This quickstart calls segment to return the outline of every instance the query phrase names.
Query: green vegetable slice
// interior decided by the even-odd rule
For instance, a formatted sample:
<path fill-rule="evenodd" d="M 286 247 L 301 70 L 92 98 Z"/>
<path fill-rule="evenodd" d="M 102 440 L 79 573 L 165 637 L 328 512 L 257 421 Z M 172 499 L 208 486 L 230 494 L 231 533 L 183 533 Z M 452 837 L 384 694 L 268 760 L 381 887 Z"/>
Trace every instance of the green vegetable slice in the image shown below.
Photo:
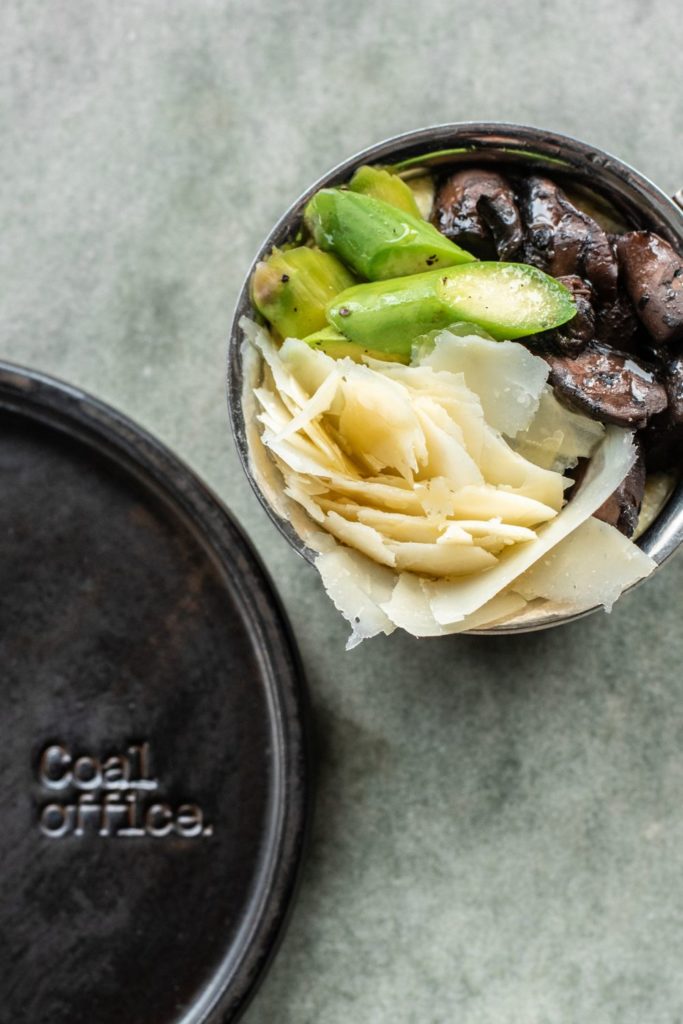
<path fill-rule="evenodd" d="M 349 288 L 354 282 L 354 278 L 340 261 L 333 255 L 315 248 L 302 246 L 281 251 L 275 248 L 267 259 L 257 264 L 251 283 L 251 292 L 254 305 L 282 337 L 301 338 L 327 325 L 326 306 L 339 292 Z"/>
<path fill-rule="evenodd" d="M 572 296 L 562 284 L 535 268 L 524 264 L 489 262 L 474 262 L 443 271 L 431 272 L 393 280 L 357 285 L 338 295 L 327 308 L 329 322 L 350 339 L 371 348 L 408 355 L 415 339 L 429 331 L 443 329 L 457 321 L 471 322 L 484 329 L 496 340 L 514 339 L 556 327 L 571 319 L 577 313 Z"/>
<path fill-rule="evenodd" d="M 446 238 L 431 224 L 384 201 L 349 190 L 322 189 L 309 201 L 304 214 L 305 222 L 317 245 L 324 250 L 332 251 L 355 273 L 372 281 L 388 279 L 441 267 L 450 267 L 457 264 L 474 261 L 474 257 Z"/>
<path fill-rule="evenodd" d="M 382 168 L 365 165 L 357 169 L 347 187 L 352 191 L 369 196 L 387 203 L 417 218 L 422 218 L 411 188 L 399 177 Z"/>
<path fill-rule="evenodd" d="M 364 356 L 384 361 L 409 363 L 409 356 L 403 354 L 371 349 L 350 340 L 335 328 L 329 326 L 304 338 L 303 341 L 312 348 L 322 351 L 327 355 L 335 359 L 351 358 L 355 362 L 363 362 Z"/>

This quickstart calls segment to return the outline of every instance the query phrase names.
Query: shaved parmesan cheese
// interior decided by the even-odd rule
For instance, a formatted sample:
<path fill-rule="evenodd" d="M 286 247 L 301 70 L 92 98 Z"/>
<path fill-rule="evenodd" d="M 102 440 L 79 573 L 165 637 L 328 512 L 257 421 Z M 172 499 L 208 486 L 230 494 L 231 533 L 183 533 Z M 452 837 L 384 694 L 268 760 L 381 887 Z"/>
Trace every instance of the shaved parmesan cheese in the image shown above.
<path fill-rule="evenodd" d="M 337 468 L 345 468 L 332 463 L 328 454 L 321 451 L 308 440 L 298 435 L 282 439 L 269 428 L 263 431 L 262 439 L 264 444 L 292 469 L 299 473 L 317 476 L 331 477 Z"/>
<path fill-rule="evenodd" d="M 464 445 L 462 432 L 458 426 L 436 402 L 428 398 L 420 398 L 413 404 L 425 439 L 427 456 L 418 474 L 418 479 L 428 479 L 436 476 L 448 479 L 452 488 L 457 489 L 466 485 L 484 483 L 482 474 L 474 459 L 469 455 Z"/>
<path fill-rule="evenodd" d="M 484 449 L 487 433 L 491 433 L 493 437 L 497 436 L 486 426 L 481 405 L 473 394 L 466 389 L 455 389 L 449 394 L 434 393 L 431 397 L 439 404 L 460 429 L 466 449 L 477 465 L 483 470 L 481 466 L 482 453 Z M 454 375 L 452 380 L 457 380 Z"/>
<path fill-rule="evenodd" d="M 537 413 L 527 428 L 515 437 L 512 446 L 520 455 L 539 466 L 561 472 L 576 465 L 579 458 L 590 457 L 604 436 L 605 429 L 604 424 L 566 408 L 555 397 L 551 388 L 547 387 L 543 392 Z"/>
<path fill-rule="evenodd" d="M 417 636 L 437 636 L 485 627 L 494 622 L 534 621 L 548 609 L 575 610 L 579 602 L 612 604 L 622 589 L 651 571 L 652 562 L 612 528 L 592 523 L 592 513 L 624 478 L 635 457 L 629 434 L 612 427 L 608 429 L 560 405 L 546 383 L 547 365 L 517 343 L 497 342 L 456 329 L 438 334 L 422 365 L 331 358 L 293 338 L 278 348 L 263 327 L 244 324 L 259 365 L 245 356 L 245 413 L 252 470 L 271 504 L 318 556 L 316 564 L 333 601 L 354 627 L 349 647 L 379 632 L 389 633 L 398 625 Z M 566 469 L 580 458 L 593 456 L 582 488 L 563 509 Z"/>
<path fill-rule="evenodd" d="M 488 483 L 503 485 L 558 510 L 562 505 L 565 483 L 561 474 L 538 467 L 513 451 L 501 435 L 486 424 L 481 405 L 473 394 L 461 389 L 457 398 L 452 394 L 445 398 L 442 394 L 434 393 L 429 408 L 433 409 L 433 404 L 438 403 L 460 429 L 466 450 Z M 417 408 L 423 407 L 429 399 L 422 397 L 415 404 Z M 410 371 L 409 366 L 400 369 Z"/>
<path fill-rule="evenodd" d="M 499 518 L 486 521 L 480 520 L 459 520 L 449 525 L 441 538 L 441 542 L 447 541 L 450 531 L 456 529 L 467 532 L 470 536 L 479 537 L 494 535 L 510 543 L 522 542 L 535 539 L 535 532 L 525 527 L 504 523 Z"/>
<path fill-rule="evenodd" d="M 358 522 L 351 522 L 334 512 L 329 512 L 325 518 L 325 526 L 336 537 L 343 542 L 367 555 L 379 564 L 393 566 L 397 563 L 392 544 L 386 541 L 378 531 L 371 527 Z"/>
<path fill-rule="evenodd" d="M 611 426 L 606 432 L 605 439 L 590 464 L 582 487 L 557 518 L 538 529 L 536 540 L 502 553 L 497 565 L 488 572 L 464 581 L 452 581 L 442 580 L 431 584 L 431 607 L 437 621 L 442 624 L 454 623 L 475 611 L 515 580 L 596 511 L 602 503 L 624 479 L 636 458 L 636 452 L 631 433 Z"/>
<path fill-rule="evenodd" d="M 266 415 L 268 420 L 262 418 L 262 422 L 267 422 L 270 428 L 278 432 L 286 427 L 291 420 L 292 414 L 282 400 L 279 394 L 267 386 L 262 386 L 254 390 L 254 394 L 261 408 Z"/>
<path fill-rule="evenodd" d="M 562 505 L 566 482 L 561 474 L 540 468 L 514 452 L 501 436 L 486 429 L 484 436 L 484 445 L 479 463 L 487 483 L 502 485 L 526 497 L 531 498 L 558 511 Z"/>
<path fill-rule="evenodd" d="M 313 418 L 316 413 L 316 404 L 327 399 L 324 395 L 319 399 L 316 395 L 289 421 L 297 426 L 297 430 L 289 429 L 289 425 L 280 428 L 269 441 L 271 447 L 278 445 L 284 440 L 290 439 L 295 447 L 301 448 L 300 441 L 310 441 L 320 454 L 322 464 L 327 465 L 340 472 L 348 472 L 355 476 L 358 475 L 356 468 L 346 456 L 337 443 Z M 272 432 L 273 426 L 268 415 L 258 417 Z"/>
<path fill-rule="evenodd" d="M 301 340 L 290 338 L 284 341 L 279 351 L 280 358 L 308 395 L 313 395 L 331 375 L 336 375 L 338 370 L 338 363 L 319 349 L 315 349 Z"/>
<path fill-rule="evenodd" d="M 454 513 L 455 505 L 455 493 L 446 478 L 436 477 L 431 480 L 414 484 L 414 493 L 420 507 L 427 516 L 442 519 Z"/>
<path fill-rule="evenodd" d="M 419 495 L 415 491 L 398 486 L 393 483 L 383 483 L 376 479 L 356 480 L 346 478 L 339 474 L 331 474 L 329 478 L 331 486 L 331 492 L 341 495 L 348 495 L 359 501 L 364 501 L 371 505 L 379 505 L 387 509 L 401 511 L 418 513 L 422 511 Z"/>
<path fill-rule="evenodd" d="M 657 566 L 655 562 L 613 526 L 591 517 L 534 564 L 531 568 L 515 581 L 515 591 L 529 599 L 541 597 L 570 606 L 575 611 L 602 604 L 609 611 L 623 590 L 645 577 Z"/>
<path fill-rule="evenodd" d="M 304 489 L 297 485 L 298 481 L 296 477 L 290 474 L 288 483 L 285 489 L 285 494 L 301 505 L 312 519 L 318 523 L 324 523 L 325 516 L 320 506 Z"/>
<path fill-rule="evenodd" d="M 324 480 L 314 477 L 294 473 L 286 467 L 283 470 L 286 481 L 296 481 L 296 486 L 308 495 L 313 496 L 317 498 L 329 492 L 329 484 Z"/>
<path fill-rule="evenodd" d="M 535 532 L 525 527 L 504 523 L 494 519 L 487 522 L 460 520 L 454 522 L 450 521 L 444 533 L 439 539 L 438 543 L 448 543 L 452 538 L 459 538 L 461 534 L 469 537 L 470 541 L 490 552 L 497 554 L 508 546 L 532 540 L 536 537 Z"/>
<path fill-rule="evenodd" d="M 469 544 L 473 543 L 473 535 L 465 529 L 461 523 L 451 521 L 447 520 L 445 529 L 437 541 L 437 543 L 456 543 L 460 544 L 464 543 Z"/>
<path fill-rule="evenodd" d="M 366 366 L 352 364 L 342 381 L 344 405 L 339 421 L 339 428 L 351 449 L 372 458 L 378 469 L 393 469 L 409 481 L 427 455 L 424 436 L 411 401 L 402 387 Z"/>
<path fill-rule="evenodd" d="M 502 625 L 510 619 L 517 616 L 526 606 L 527 602 L 521 595 L 508 591 L 502 591 L 481 607 L 457 623 L 453 624 L 447 628 L 451 634 L 475 630 L 495 625 Z"/>
<path fill-rule="evenodd" d="M 250 470 L 261 491 L 278 514 L 284 517 L 288 515 L 288 503 L 282 492 L 282 481 L 277 465 L 263 444 L 258 428 L 255 410 L 250 410 L 251 413 L 246 421 L 246 433 L 248 445 Z"/>
<path fill-rule="evenodd" d="M 388 363 L 379 360 L 367 359 L 367 366 L 372 369 L 416 392 L 422 392 L 432 397 L 443 396 L 478 400 L 465 385 L 464 375 L 437 371 L 432 367 L 420 364 L 415 364 L 407 366 L 399 363 Z"/>
<path fill-rule="evenodd" d="M 296 415 L 290 418 L 288 422 L 283 426 L 278 435 L 278 440 L 283 439 L 311 425 L 312 421 L 316 419 L 329 409 L 333 402 L 336 395 L 339 381 L 335 372 L 325 379 L 317 390 Z M 328 437 L 318 430 L 312 440 L 316 441 L 321 434 L 326 442 L 325 448 L 332 447 Z"/>
<path fill-rule="evenodd" d="M 471 629 L 477 629 L 519 612 L 525 607 L 526 601 L 520 595 L 508 593 L 498 595 L 480 609 L 459 623 L 446 626 L 439 624 L 435 619 L 431 610 L 429 598 L 425 592 L 424 581 L 418 576 L 412 573 L 401 573 L 391 595 L 391 599 L 381 605 L 381 609 L 394 624 L 417 637 L 429 637 L 449 635 Z"/>
<path fill-rule="evenodd" d="M 240 325 L 253 344 L 261 353 L 271 372 L 278 391 L 283 400 L 288 397 L 300 408 L 304 405 L 309 396 L 283 362 L 276 346 L 269 334 L 266 330 L 243 316 Z"/>
<path fill-rule="evenodd" d="M 457 544 L 431 544 L 388 541 L 388 545 L 394 554 L 396 567 L 400 570 L 408 570 L 432 576 L 460 576 L 478 572 L 496 565 L 495 556 L 475 545 Z"/>
<path fill-rule="evenodd" d="M 381 633 L 390 634 L 395 626 L 380 606 L 389 600 L 396 580 L 395 574 L 390 570 L 376 564 L 358 552 L 337 546 L 335 549 L 319 556 L 315 563 L 327 592 L 336 607 L 352 626 L 352 633 L 346 645 L 347 650 L 354 648 L 363 640 Z"/>
<path fill-rule="evenodd" d="M 496 430 L 511 437 L 527 427 L 539 406 L 539 400 L 548 376 L 549 368 L 545 360 L 534 355 L 519 343 L 507 341 L 497 342 L 474 335 L 463 337 L 444 331 L 435 338 L 433 351 L 421 360 L 422 365 L 463 374 L 466 386 L 479 397 L 487 423 Z"/>
<path fill-rule="evenodd" d="M 381 605 L 381 609 L 392 623 L 417 637 L 437 636 L 444 635 L 446 630 L 434 618 L 428 599 L 423 590 L 421 578 L 413 573 L 403 572 L 399 576 L 389 599 Z"/>
<path fill-rule="evenodd" d="M 454 497 L 452 514 L 459 518 L 485 519 L 497 518 L 515 525 L 531 527 L 554 518 L 557 514 L 555 509 L 536 500 L 517 493 L 496 488 L 490 485 L 464 487 Z"/>
<path fill-rule="evenodd" d="M 433 543 L 439 539 L 442 527 L 438 521 L 418 516 L 391 512 L 351 503 L 334 502 L 322 498 L 320 505 L 325 511 L 333 511 L 346 518 L 358 521 L 374 528 L 385 537 L 389 539 Z M 472 543 L 471 536 L 465 534 L 466 542 Z"/>

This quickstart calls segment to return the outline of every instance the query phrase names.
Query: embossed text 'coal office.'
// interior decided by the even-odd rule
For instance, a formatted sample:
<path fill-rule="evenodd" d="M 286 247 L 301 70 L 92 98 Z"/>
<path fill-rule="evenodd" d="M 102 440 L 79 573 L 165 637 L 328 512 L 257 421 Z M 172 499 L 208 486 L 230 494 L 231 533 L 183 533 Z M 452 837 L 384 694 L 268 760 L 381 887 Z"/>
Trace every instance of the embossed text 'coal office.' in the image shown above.
<path fill-rule="evenodd" d="M 196 804 L 186 803 L 175 808 L 165 801 L 145 802 L 145 796 L 159 790 L 159 781 L 152 773 L 149 743 L 127 746 L 124 754 L 112 754 L 103 759 L 88 753 L 76 756 L 65 746 L 53 744 L 45 748 L 40 758 L 38 771 L 40 786 L 54 794 L 60 793 L 64 802 L 52 801 L 41 808 L 39 823 L 43 835 L 54 839 L 69 836 L 98 835 L 104 837 L 138 838 L 143 837 L 163 838 L 173 836 L 189 839 L 212 835 L 214 826 L 205 823 L 202 809 Z"/>

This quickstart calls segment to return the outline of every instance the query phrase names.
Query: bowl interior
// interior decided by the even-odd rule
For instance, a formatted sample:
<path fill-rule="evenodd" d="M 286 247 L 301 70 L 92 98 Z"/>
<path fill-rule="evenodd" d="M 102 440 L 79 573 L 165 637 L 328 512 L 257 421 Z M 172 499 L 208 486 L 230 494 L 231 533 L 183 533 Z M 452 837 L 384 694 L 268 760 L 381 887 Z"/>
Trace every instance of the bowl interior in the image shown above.
<path fill-rule="evenodd" d="M 257 497 L 277 528 L 305 559 L 312 563 L 317 553 L 304 539 L 306 516 L 284 497 L 275 467 L 255 457 L 256 428 L 248 394 L 260 370 L 246 351 L 239 322 L 243 316 L 259 319 L 249 296 L 249 284 L 255 265 L 275 247 L 290 241 L 299 229 L 305 204 L 320 188 L 343 184 L 362 163 L 379 163 L 389 166 L 406 177 L 457 165 L 491 163 L 512 173 L 544 171 L 575 196 L 576 201 L 609 227 L 642 228 L 657 232 L 679 250 L 683 250 L 683 211 L 642 174 L 616 158 L 579 140 L 531 127 L 497 123 L 467 123 L 436 126 L 394 137 L 353 155 L 312 184 L 284 214 L 262 244 L 248 272 L 234 314 L 228 353 L 228 402 L 233 434 L 243 466 Z M 660 566 L 683 542 L 683 483 L 679 483 L 659 517 L 638 543 Z M 472 631 L 489 634 L 523 632 L 546 628 L 590 614 L 595 607 L 575 614 L 527 613 L 503 625 Z"/>

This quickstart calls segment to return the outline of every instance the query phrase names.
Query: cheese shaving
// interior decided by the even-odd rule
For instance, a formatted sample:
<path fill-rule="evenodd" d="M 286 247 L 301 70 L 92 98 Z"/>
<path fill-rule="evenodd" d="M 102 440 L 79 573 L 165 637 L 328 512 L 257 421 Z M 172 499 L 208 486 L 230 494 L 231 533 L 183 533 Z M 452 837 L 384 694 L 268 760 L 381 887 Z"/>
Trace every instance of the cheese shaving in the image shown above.
<path fill-rule="evenodd" d="M 390 634 L 396 627 L 380 606 L 389 600 L 396 581 L 396 575 L 389 570 L 376 564 L 358 552 L 348 548 L 337 547 L 333 550 L 323 554 L 317 559 L 316 564 L 326 590 L 336 607 L 352 626 L 352 633 L 346 645 L 348 651 L 364 640 L 380 633 Z"/>
<path fill-rule="evenodd" d="M 605 428 L 603 424 L 570 410 L 556 399 L 550 387 L 546 387 L 540 397 L 538 410 L 531 423 L 515 437 L 512 444 L 516 451 L 526 459 L 545 469 L 561 472 L 574 467 L 580 458 L 590 457 L 604 436 Z"/>
<path fill-rule="evenodd" d="M 365 638 L 400 627 L 417 636 L 445 635 L 534 615 L 543 602 L 575 611 L 599 602 L 609 608 L 621 591 L 651 571 L 652 563 L 628 539 L 590 517 L 625 477 L 636 456 L 630 433 L 603 425 L 562 407 L 547 384 L 547 365 L 516 342 L 494 342 L 478 335 L 442 331 L 411 366 L 365 358 L 362 363 L 334 359 L 296 339 L 287 339 L 279 350 L 265 330 L 245 321 L 245 333 L 262 360 L 260 381 L 251 373 L 246 402 L 252 411 L 248 427 L 253 466 L 273 505 L 319 555 L 316 564 L 331 599 L 353 627 L 350 648 Z M 570 481 L 563 473 L 581 458 L 592 458 L 584 482 L 568 504 L 564 496 Z"/>
<path fill-rule="evenodd" d="M 592 515 L 624 479 L 636 458 L 636 452 L 631 432 L 615 427 L 610 427 L 601 446 L 589 465 L 584 482 L 578 493 L 557 518 L 540 528 L 534 541 L 502 553 L 496 567 L 486 573 L 461 582 L 440 581 L 431 585 L 431 608 L 438 623 L 447 624 L 456 622 L 473 612 L 510 584 Z"/>
<path fill-rule="evenodd" d="M 529 570 L 515 582 L 515 590 L 526 597 L 540 597 L 578 609 L 603 605 L 609 612 L 623 590 L 649 575 L 657 567 L 655 562 L 613 526 L 591 517 L 566 538 L 555 546 Z"/>
<path fill-rule="evenodd" d="M 508 341 L 498 342 L 474 335 L 460 337 L 448 332 L 443 332 L 435 337 L 433 351 L 422 358 L 421 363 L 436 369 L 463 374 L 465 383 L 480 399 L 486 420 L 493 428 L 510 437 L 527 428 L 539 406 L 539 401 L 549 373 L 548 364 L 517 343 Z"/>

